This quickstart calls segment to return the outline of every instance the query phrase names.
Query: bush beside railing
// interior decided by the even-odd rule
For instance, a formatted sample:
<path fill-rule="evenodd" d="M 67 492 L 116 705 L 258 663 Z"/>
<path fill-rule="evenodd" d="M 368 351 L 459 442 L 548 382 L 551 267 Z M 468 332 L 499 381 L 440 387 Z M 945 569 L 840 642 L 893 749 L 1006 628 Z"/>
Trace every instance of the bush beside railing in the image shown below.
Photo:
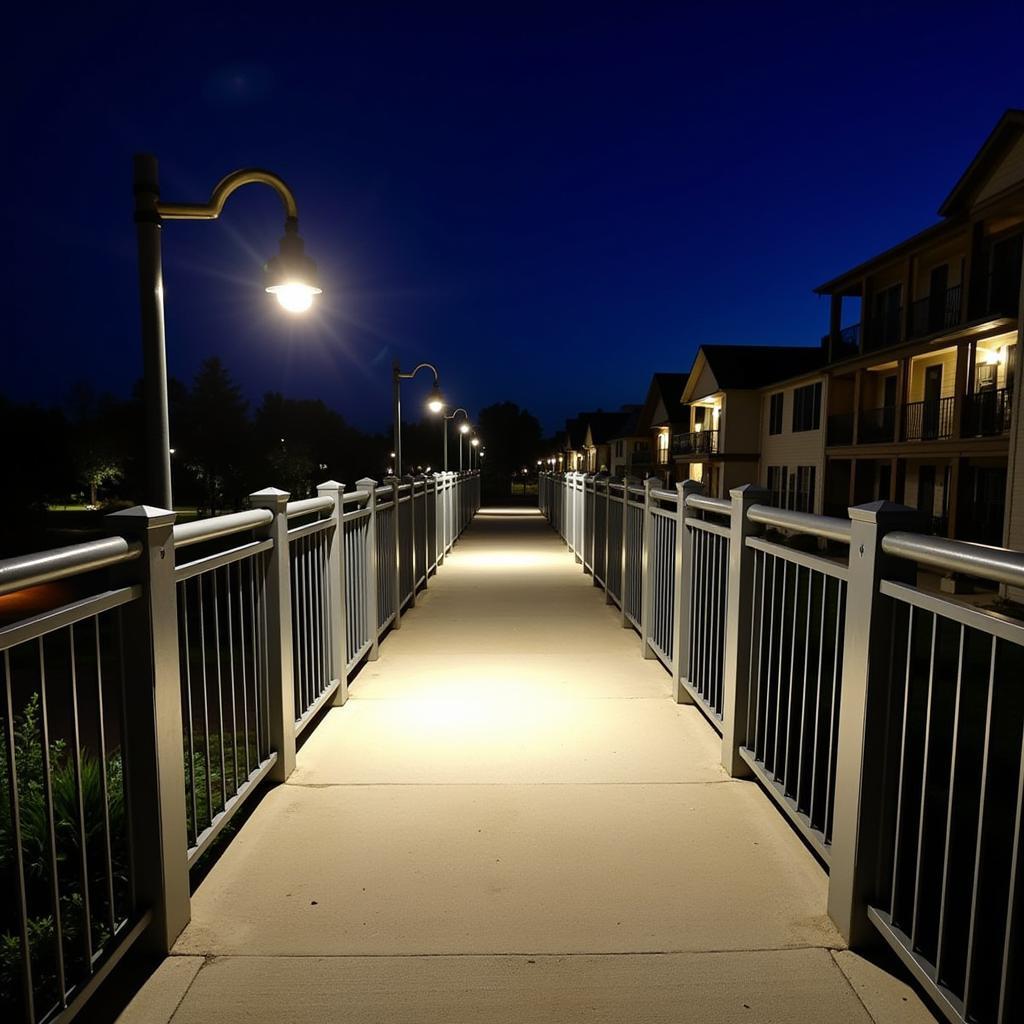
<path fill-rule="evenodd" d="M 993 583 L 1024 587 L 1024 554 L 925 535 L 918 512 L 882 501 L 849 509 L 849 520 L 770 508 L 766 491 L 750 485 L 733 490 L 729 500 L 704 497 L 693 481 L 663 491 L 658 483 L 543 473 L 539 487 L 539 506 L 611 603 L 624 604 L 616 585 L 638 571 L 642 576 L 640 617 L 623 615 L 623 623 L 638 628 L 643 656 L 660 660 L 671 674 L 677 702 L 695 704 L 722 736 L 722 763 L 731 776 L 755 776 L 829 870 L 828 913 L 854 947 L 883 937 L 951 1021 L 994 1024 L 1024 1017 L 1021 953 L 1024 915 L 1024 622 L 918 587 L 918 569 L 963 574 Z M 640 538 L 631 534 L 627 516 L 642 495 Z"/>
<path fill-rule="evenodd" d="M 174 513 L 142 506 L 107 517 L 111 538 L 0 562 L 0 595 L 15 594 L 42 583 L 67 579 L 82 597 L 0 628 L 0 756 L 5 776 L 0 792 L 0 1013 L 32 1024 L 74 1016 L 125 952 L 137 944 L 165 953 L 190 919 L 189 873 L 265 776 L 282 782 L 294 768 L 296 739 L 328 704 L 344 704 L 349 679 L 364 659 L 374 659 L 383 634 L 401 621 L 479 507 L 479 474 L 451 473 L 402 481 L 360 481 L 353 493 L 334 481 L 320 486 L 317 497 L 298 501 L 273 488 L 251 495 L 250 510 L 176 526 Z"/>

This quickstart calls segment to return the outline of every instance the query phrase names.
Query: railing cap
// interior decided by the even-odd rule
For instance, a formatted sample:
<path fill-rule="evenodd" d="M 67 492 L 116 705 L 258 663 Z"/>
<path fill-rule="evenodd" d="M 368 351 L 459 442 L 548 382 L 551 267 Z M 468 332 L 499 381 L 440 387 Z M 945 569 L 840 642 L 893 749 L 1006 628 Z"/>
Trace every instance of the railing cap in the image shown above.
<path fill-rule="evenodd" d="M 883 499 L 855 506 L 849 507 L 848 512 L 851 522 L 861 522 L 881 525 L 899 522 L 909 525 L 922 523 L 922 515 L 918 510 Z"/>
<path fill-rule="evenodd" d="M 150 529 L 173 524 L 177 517 L 177 512 L 158 507 L 143 504 L 108 514 L 105 518 L 109 521 L 113 521 L 116 529 L 122 525 L 129 526 L 133 529 L 145 528 Z"/>

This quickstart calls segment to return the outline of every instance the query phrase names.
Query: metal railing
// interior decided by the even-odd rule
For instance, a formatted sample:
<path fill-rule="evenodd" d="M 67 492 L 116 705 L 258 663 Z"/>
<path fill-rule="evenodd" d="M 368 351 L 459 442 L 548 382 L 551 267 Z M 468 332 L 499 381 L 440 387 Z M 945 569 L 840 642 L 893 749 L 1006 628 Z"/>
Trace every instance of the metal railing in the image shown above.
<path fill-rule="evenodd" d="M 658 659 L 670 672 L 676 701 L 695 704 L 722 736 L 722 762 L 730 776 L 754 776 L 828 869 L 828 913 L 852 947 L 866 945 L 881 934 L 951 1022 L 1002 1024 L 1020 1018 L 1024 811 L 1024 622 L 992 607 L 965 603 L 917 585 L 918 571 L 952 573 L 1024 591 L 1024 553 L 927 535 L 918 511 L 882 502 L 850 509 L 848 519 L 772 509 L 761 487 L 733 489 L 729 500 L 705 498 L 692 480 L 666 491 L 649 479 L 643 489 L 644 526 L 639 557 L 628 540 L 623 549 L 640 566 L 642 605 L 637 627 L 643 656 Z M 595 504 L 595 545 L 602 521 L 609 578 L 593 577 L 612 602 L 611 556 L 623 534 L 620 512 L 639 488 L 627 481 L 583 478 L 580 493 Z M 554 526 L 561 497 L 582 481 L 544 474 L 540 482 L 541 507 Z"/>
<path fill-rule="evenodd" d="M 953 436 L 956 396 L 948 396 L 941 398 L 907 403 L 903 408 L 903 441 L 922 441 L 947 439 Z"/>
<path fill-rule="evenodd" d="M 938 332 L 958 325 L 962 319 L 962 285 L 955 285 L 935 294 L 924 297 L 911 303 L 910 312 L 909 337 L 914 338 Z"/>
<path fill-rule="evenodd" d="M 137 944 L 165 954 L 190 919 L 189 872 L 264 778 L 282 782 L 294 768 L 296 739 L 328 704 L 344 704 L 350 678 L 364 659 L 374 659 L 385 630 L 401 626 L 400 610 L 409 608 L 479 507 L 479 474 L 451 473 L 401 482 L 362 480 L 352 493 L 333 482 L 319 486 L 317 497 L 298 501 L 273 488 L 251 495 L 250 510 L 175 526 L 175 513 L 141 506 L 108 516 L 109 538 L 0 562 L 0 595 L 31 596 L 31 589 L 48 583 L 50 610 L 0 625 L 0 754 L 5 776 L 0 788 L 0 871 L 12 896 L 0 902 L 0 938 L 3 948 L 0 1012 L 7 1019 L 38 1023 L 72 1018 L 122 957 Z"/>
<path fill-rule="evenodd" d="M 1009 432 L 1011 424 L 1013 390 L 1003 388 L 1002 389 L 977 392 L 964 398 L 964 406 L 962 414 L 962 433 L 964 437 L 981 437 L 996 436 Z"/>
<path fill-rule="evenodd" d="M 718 430 L 700 430 L 672 435 L 671 449 L 672 455 L 689 455 L 718 454 Z"/>

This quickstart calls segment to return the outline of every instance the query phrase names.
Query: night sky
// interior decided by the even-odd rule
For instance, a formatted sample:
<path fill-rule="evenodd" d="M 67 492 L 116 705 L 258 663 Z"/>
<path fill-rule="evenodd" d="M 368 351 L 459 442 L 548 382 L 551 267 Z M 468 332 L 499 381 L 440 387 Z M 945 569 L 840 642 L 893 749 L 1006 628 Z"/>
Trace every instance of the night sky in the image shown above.
<path fill-rule="evenodd" d="M 578 409 L 642 401 L 652 371 L 685 371 L 700 343 L 815 343 L 827 329 L 827 304 L 812 287 L 933 221 L 937 207 L 1005 108 L 1024 105 L 1024 4 L 886 4 L 633 4 L 616 7 L 503 5 L 279 4 L 259 15 L 215 14 L 185 6 L 21 5 L 6 18 L 2 216 L 8 275 L 0 392 L 18 398 L 60 402 L 78 381 L 126 395 L 141 371 L 131 184 L 131 154 L 152 151 L 160 160 L 164 199 L 203 202 L 220 176 L 242 165 L 266 166 L 282 175 L 296 191 L 307 251 L 319 264 L 325 294 L 314 316 L 290 318 L 262 291 L 261 264 L 275 252 L 284 222 L 276 195 L 255 185 L 235 194 L 220 222 L 170 222 L 163 230 L 170 372 L 188 381 L 206 355 L 220 355 L 254 402 L 267 389 L 323 399 L 360 426 L 381 430 L 389 420 L 389 362 L 437 361 L 448 398 L 474 410 L 504 398 L 529 407 L 550 431 Z"/>

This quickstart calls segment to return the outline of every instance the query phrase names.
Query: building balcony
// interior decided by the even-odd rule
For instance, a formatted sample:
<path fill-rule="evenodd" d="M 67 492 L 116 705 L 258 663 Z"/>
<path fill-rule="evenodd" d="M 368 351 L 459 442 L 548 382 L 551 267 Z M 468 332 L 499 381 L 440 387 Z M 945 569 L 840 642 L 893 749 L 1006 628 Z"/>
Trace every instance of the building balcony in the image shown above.
<path fill-rule="evenodd" d="M 908 403 L 904 407 L 902 439 L 906 441 L 920 441 L 945 440 L 954 436 L 954 422 L 956 402 L 955 395 L 942 398 Z"/>
<path fill-rule="evenodd" d="M 962 322 L 962 285 L 956 285 L 913 302 L 910 307 L 909 338 L 916 338 L 939 332 L 953 327 Z"/>
<path fill-rule="evenodd" d="M 853 427 L 854 421 L 853 412 L 848 413 L 834 413 L 827 417 L 826 440 L 827 446 L 843 446 L 853 444 Z"/>
<path fill-rule="evenodd" d="M 718 454 L 718 430 L 702 430 L 676 434 L 672 436 L 671 452 L 674 457 L 697 455 L 703 455 Z"/>
<path fill-rule="evenodd" d="M 858 443 L 869 444 L 892 442 L 895 437 L 896 414 L 897 410 L 895 406 L 884 406 L 878 408 L 862 410 L 859 417 L 857 436 Z"/>
<path fill-rule="evenodd" d="M 887 312 L 870 318 L 864 323 L 864 351 L 872 351 L 894 345 L 900 342 L 902 334 L 901 324 L 903 311 L 902 307 L 898 307 Z"/>
<path fill-rule="evenodd" d="M 1010 428 L 1012 412 L 1012 389 L 1002 389 L 979 392 L 966 397 L 962 417 L 962 433 L 964 437 L 989 437 L 1007 433 Z"/>

